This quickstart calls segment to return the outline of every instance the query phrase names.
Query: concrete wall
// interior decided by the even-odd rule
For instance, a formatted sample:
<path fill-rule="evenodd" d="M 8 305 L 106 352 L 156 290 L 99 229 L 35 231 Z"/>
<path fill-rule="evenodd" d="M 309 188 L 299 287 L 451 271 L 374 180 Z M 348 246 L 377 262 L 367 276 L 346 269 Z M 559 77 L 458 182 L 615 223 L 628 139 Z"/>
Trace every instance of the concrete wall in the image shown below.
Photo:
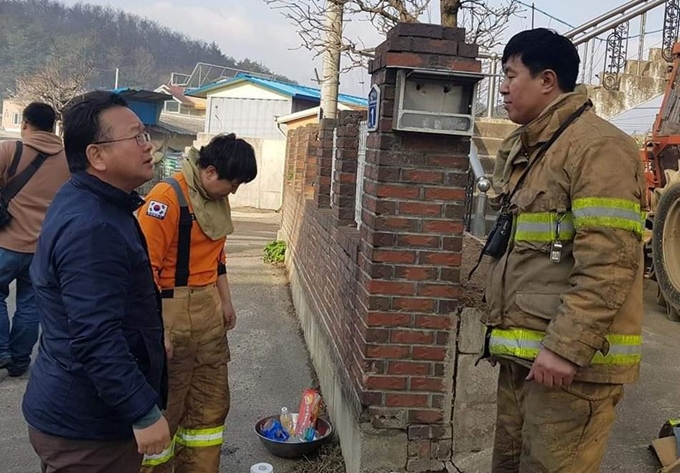
<path fill-rule="evenodd" d="M 211 96 L 208 100 L 209 111 L 205 121 L 205 127 L 206 133 L 216 134 L 221 133 L 235 133 L 239 136 L 248 136 L 262 139 L 277 140 L 284 140 L 283 136 L 276 123 L 276 117 L 290 114 L 292 101 L 288 99 L 261 99 L 218 97 Z"/>
<path fill-rule="evenodd" d="M 661 57 L 661 49 L 651 48 L 647 61 L 627 60 L 624 70 L 617 78 L 617 90 L 608 90 L 601 86 L 589 86 L 589 94 L 594 104 L 595 111 L 604 118 L 610 118 L 636 106 L 664 92 L 667 84 L 668 63 Z"/>
<path fill-rule="evenodd" d="M 2 121 L 1 126 L 5 131 L 12 132 L 20 131 L 21 127 L 23 107 L 20 106 L 10 100 L 4 100 L 2 105 Z"/>
<path fill-rule="evenodd" d="M 286 157 L 286 142 L 282 140 L 265 140 L 257 138 L 241 137 L 253 146 L 257 160 L 258 174 L 255 180 L 241 186 L 235 195 L 230 196 L 231 207 L 247 207 L 270 210 L 280 210 L 282 205 L 285 161 Z M 197 149 L 208 144 L 214 135 L 201 132 L 194 144 Z"/>
<path fill-rule="evenodd" d="M 486 472 L 491 470 L 491 456 L 495 427 L 496 405 L 496 392 L 498 369 L 485 361 L 477 363 L 484 346 L 484 328 L 480 321 L 482 315 L 478 309 L 463 308 L 458 319 L 459 342 L 457 348 L 456 380 L 455 385 L 457 387 L 453 410 L 453 462 L 460 470 L 468 472 Z"/>

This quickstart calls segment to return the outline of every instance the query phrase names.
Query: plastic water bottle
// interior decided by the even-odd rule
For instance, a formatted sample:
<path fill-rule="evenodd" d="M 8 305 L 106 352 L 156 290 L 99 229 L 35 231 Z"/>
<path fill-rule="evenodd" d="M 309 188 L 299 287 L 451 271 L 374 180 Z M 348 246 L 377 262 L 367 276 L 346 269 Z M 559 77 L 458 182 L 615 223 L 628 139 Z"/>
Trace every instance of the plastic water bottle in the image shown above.
<path fill-rule="evenodd" d="M 283 427 L 290 435 L 294 435 L 295 431 L 295 427 L 294 425 L 292 416 L 287 407 L 282 407 L 280 417 L 280 422 Z"/>

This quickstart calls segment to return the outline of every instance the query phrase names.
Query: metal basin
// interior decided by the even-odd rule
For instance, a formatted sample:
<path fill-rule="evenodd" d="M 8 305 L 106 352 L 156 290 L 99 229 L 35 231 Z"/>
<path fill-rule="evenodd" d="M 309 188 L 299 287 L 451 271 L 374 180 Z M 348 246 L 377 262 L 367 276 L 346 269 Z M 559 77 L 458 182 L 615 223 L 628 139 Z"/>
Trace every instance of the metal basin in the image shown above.
<path fill-rule="evenodd" d="M 294 459 L 315 454 L 332 433 L 332 427 L 330 423 L 321 417 L 317 419 L 316 429 L 319 435 L 319 438 L 310 442 L 292 443 L 278 441 L 266 438 L 262 433 L 263 427 L 270 419 L 279 418 L 278 414 L 261 419 L 256 423 L 254 428 L 255 432 L 267 450 L 274 455 L 280 457 Z M 297 423 L 298 414 L 292 413 L 293 422 Z"/>

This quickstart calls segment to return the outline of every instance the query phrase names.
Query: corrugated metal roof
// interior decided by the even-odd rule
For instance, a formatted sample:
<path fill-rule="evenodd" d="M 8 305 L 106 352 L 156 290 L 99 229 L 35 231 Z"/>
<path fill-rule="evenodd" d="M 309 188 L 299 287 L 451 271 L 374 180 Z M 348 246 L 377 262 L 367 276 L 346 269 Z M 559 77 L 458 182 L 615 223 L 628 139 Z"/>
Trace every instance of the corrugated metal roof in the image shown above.
<path fill-rule="evenodd" d="M 647 101 L 637 106 L 609 119 L 609 122 L 613 124 L 628 134 L 633 135 L 646 135 L 652 129 L 656 116 L 659 111 L 663 101 L 663 94 Z"/>
<path fill-rule="evenodd" d="M 182 116 L 177 114 L 161 113 L 157 126 L 165 130 L 176 134 L 194 136 L 204 131 L 205 121 L 203 118 L 198 118 Z"/>
<path fill-rule="evenodd" d="M 176 100 L 185 105 L 192 106 L 194 104 L 193 100 L 201 100 L 199 99 L 186 97 L 184 93 L 184 88 L 170 84 L 164 84 L 156 89 L 155 92 L 164 93 L 163 90 L 167 92 L 170 96 L 175 98 Z"/>
<path fill-rule="evenodd" d="M 208 92 L 212 91 L 243 82 L 249 82 L 253 84 L 261 86 L 290 97 L 315 102 L 320 102 L 321 97 L 320 90 L 316 88 L 298 85 L 284 82 L 276 80 L 242 74 L 232 79 L 223 80 L 200 88 L 185 91 L 186 95 L 198 97 L 206 97 Z M 366 98 L 339 93 L 338 100 L 344 104 L 360 106 L 367 106 L 367 100 Z"/>

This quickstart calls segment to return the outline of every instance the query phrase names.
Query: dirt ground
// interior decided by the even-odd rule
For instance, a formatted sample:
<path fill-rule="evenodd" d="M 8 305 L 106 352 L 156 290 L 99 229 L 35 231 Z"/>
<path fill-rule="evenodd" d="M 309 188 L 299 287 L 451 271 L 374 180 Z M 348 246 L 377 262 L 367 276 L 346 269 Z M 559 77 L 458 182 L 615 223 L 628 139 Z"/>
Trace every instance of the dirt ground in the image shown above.
<path fill-rule="evenodd" d="M 335 438 L 322 448 L 317 455 L 309 459 L 305 457 L 295 467 L 294 473 L 345 473 L 346 469 L 339 442 Z"/>

